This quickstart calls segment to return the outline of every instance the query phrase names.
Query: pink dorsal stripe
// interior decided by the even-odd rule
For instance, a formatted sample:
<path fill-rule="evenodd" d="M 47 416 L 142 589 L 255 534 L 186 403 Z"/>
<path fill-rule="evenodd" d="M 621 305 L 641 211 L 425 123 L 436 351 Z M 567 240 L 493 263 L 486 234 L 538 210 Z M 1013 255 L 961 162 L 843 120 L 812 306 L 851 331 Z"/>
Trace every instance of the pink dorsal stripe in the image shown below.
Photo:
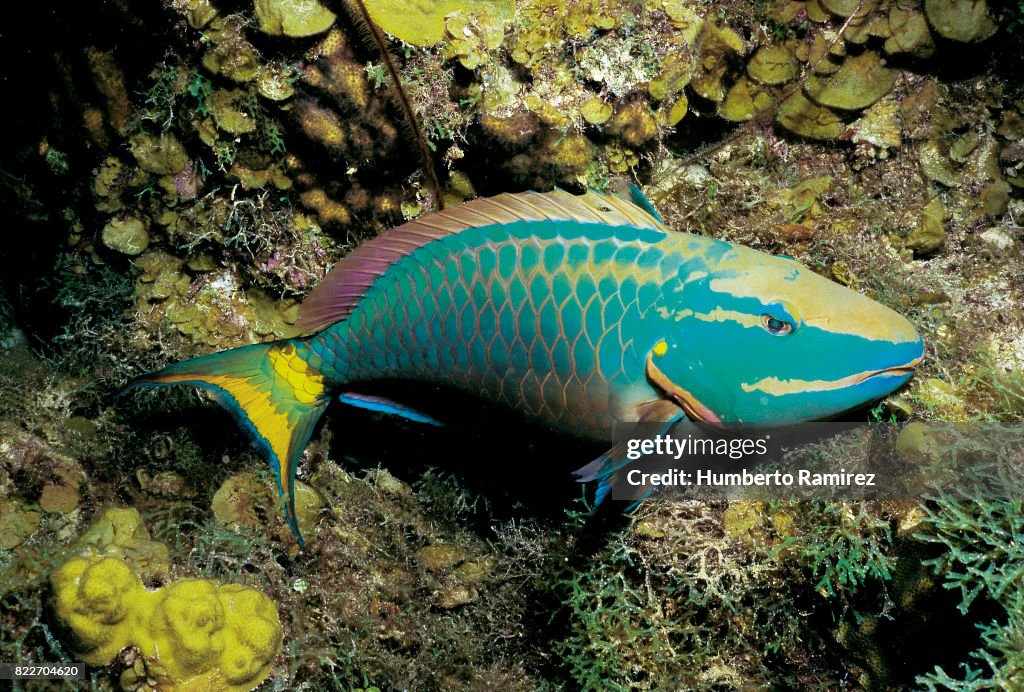
<path fill-rule="evenodd" d="M 303 333 L 312 334 L 348 317 L 370 287 L 404 256 L 434 241 L 472 228 L 508 224 L 519 221 L 564 220 L 620 226 L 625 225 L 644 228 L 663 229 L 662 225 L 646 211 L 614 195 L 590 191 L 582 195 L 574 195 L 563 190 L 557 189 L 547 193 L 525 192 L 477 199 L 439 212 L 432 212 L 384 233 L 360 246 L 342 259 L 312 292 L 300 307 L 297 326 Z"/>

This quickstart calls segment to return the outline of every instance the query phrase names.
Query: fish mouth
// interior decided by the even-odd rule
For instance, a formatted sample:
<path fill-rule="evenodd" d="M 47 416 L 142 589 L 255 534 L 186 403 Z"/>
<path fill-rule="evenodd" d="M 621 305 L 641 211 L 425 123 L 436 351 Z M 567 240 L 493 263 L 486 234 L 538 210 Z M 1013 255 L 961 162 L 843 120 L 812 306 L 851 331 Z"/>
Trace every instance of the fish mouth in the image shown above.
<path fill-rule="evenodd" d="M 918 366 L 923 360 L 923 354 L 906 363 L 872 371 L 865 372 L 858 375 L 855 384 L 859 384 L 875 377 L 894 377 L 905 376 L 914 374 Z"/>
<path fill-rule="evenodd" d="M 670 380 L 653 362 L 653 354 L 647 357 L 646 372 L 648 380 L 682 408 L 691 421 L 698 423 L 722 423 L 721 419 L 708 407 L 701 402 L 692 393 Z"/>

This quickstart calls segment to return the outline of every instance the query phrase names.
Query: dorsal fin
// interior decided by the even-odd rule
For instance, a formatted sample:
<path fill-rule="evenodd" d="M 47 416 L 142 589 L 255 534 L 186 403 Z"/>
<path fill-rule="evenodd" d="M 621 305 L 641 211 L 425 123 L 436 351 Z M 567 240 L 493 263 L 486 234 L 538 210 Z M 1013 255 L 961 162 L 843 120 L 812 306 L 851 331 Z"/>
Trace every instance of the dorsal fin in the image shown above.
<path fill-rule="evenodd" d="M 384 233 L 360 246 L 340 261 L 300 306 L 297 327 L 306 334 L 315 333 L 348 316 L 374 282 L 403 257 L 435 240 L 473 228 L 524 221 L 563 220 L 664 230 L 662 223 L 645 210 L 617 196 L 590 191 L 582 195 L 574 195 L 563 190 L 557 189 L 546 193 L 524 192 L 477 199 L 442 211 L 429 213 Z"/>

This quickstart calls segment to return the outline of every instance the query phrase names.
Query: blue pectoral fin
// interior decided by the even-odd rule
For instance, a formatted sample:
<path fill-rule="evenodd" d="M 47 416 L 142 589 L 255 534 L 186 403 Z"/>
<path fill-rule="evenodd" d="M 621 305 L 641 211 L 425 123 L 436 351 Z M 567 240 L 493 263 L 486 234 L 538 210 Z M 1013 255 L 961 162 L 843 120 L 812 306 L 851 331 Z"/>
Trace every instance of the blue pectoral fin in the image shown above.
<path fill-rule="evenodd" d="M 442 427 L 445 425 L 435 418 L 389 399 L 382 397 L 349 392 L 338 395 L 338 400 L 343 403 L 368 410 L 397 415 L 416 422 Z"/>
<path fill-rule="evenodd" d="M 595 508 L 600 505 L 623 476 L 623 471 L 639 461 L 629 457 L 626 443 L 618 443 L 599 457 L 574 472 L 578 482 L 598 481 L 594 504 Z M 673 402 L 662 399 L 643 404 L 638 410 L 639 418 L 638 423 L 658 424 L 658 434 L 666 433 L 677 423 L 686 419 L 685 412 Z M 630 491 L 624 499 L 631 501 L 625 511 L 632 511 L 653 492 L 653 486 L 638 486 Z"/>

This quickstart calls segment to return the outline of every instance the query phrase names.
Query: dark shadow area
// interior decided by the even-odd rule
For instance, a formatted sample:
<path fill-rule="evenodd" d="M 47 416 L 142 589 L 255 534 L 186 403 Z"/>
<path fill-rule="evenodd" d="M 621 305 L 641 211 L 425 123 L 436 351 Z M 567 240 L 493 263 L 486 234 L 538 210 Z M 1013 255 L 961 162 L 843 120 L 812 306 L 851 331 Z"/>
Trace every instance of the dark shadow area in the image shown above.
<path fill-rule="evenodd" d="M 90 135 L 81 113 L 106 106 L 106 97 L 97 90 L 92 72 L 102 70 L 103 54 L 108 52 L 127 68 L 124 77 L 128 92 L 134 94 L 147 77 L 151 68 L 165 58 L 165 38 L 174 26 L 169 12 L 160 3 L 118 0 L 108 2 L 62 3 L 29 3 L 19 8 L 18 26 L 34 28 L 30 32 L 11 26 L 0 37 L 0 59 L 5 67 L 0 83 L 15 105 L 5 110 L 5 136 L 0 141 L 0 223 L 9 238 L 0 248 L 0 283 L 12 299 L 15 321 L 30 337 L 32 345 L 48 342 L 64 321 L 64 311 L 53 303 L 57 287 L 51 280 L 58 254 L 85 252 L 85 242 L 69 245 L 69 230 L 78 222 L 89 238 L 101 217 L 93 208 L 90 171 L 101 161 L 102 148 L 95 143 L 95 137 L 114 139 L 120 136 L 105 125 Z"/>
<path fill-rule="evenodd" d="M 921 563 L 941 552 L 934 547 L 915 543 L 906 543 L 896 551 L 900 556 L 892 581 L 878 583 L 878 588 L 864 588 L 853 604 L 854 611 L 842 615 L 823 607 L 812 608 L 811 627 L 822 635 L 841 667 L 849 668 L 851 662 L 862 669 L 875 689 L 915 689 L 915 677 L 933 671 L 937 665 L 955 678 L 962 676 L 961 664 L 970 662 L 975 668 L 979 663 L 968 656 L 983 644 L 978 624 L 1000 618 L 1003 609 L 987 598 L 979 598 L 965 614 L 959 613 L 960 593 L 943 588 L 930 567 Z M 887 612 L 888 617 L 873 614 Z M 838 632 L 838 642 L 833 632 Z"/>
<path fill-rule="evenodd" d="M 332 404 L 327 413 L 333 433 L 332 456 L 357 469 L 384 468 L 407 480 L 420 477 L 429 469 L 455 474 L 470 493 L 482 496 L 490 506 L 489 515 L 476 517 L 484 530 L 489 520 L 501 521 L 525 515 L 542 520 L 560 520 L 582 492 L 571 473 L 605 451 L 605 445 L 565 436 L 508 410 L 455 390 L 405 382 L 390 382 L 372 386 L 372 393 L 392 399 L 443 422 L 443 427 L 414 422 L 395 415 L 382 414 L 339 403 Z"/>

